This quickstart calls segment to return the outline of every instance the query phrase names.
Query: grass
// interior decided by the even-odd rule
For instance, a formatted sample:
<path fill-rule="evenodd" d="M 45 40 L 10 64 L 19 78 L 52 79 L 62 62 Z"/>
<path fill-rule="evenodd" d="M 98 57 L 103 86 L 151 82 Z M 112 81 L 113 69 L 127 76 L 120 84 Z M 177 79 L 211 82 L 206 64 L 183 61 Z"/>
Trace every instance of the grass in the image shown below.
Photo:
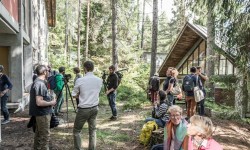
<path fill-rule="evenodd" d="M 122 133 L 115 133 L 111 131 L 97 130 L 97 138 L 101 140 L 101 141 L 105 141 L 105 144 L 107 141 L 120 142 L 126 142 L 130 140 L 130 139 L 129 135 Z"/>

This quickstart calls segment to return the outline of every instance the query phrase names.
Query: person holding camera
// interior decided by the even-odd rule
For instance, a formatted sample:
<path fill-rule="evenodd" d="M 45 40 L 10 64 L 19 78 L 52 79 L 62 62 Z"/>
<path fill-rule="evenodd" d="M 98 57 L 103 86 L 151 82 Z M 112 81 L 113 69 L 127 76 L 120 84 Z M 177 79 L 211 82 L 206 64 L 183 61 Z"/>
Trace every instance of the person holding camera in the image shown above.
<path fill-rule="evenodd" d="M 156 102 L 155 101 L 155 106 L 154 106 L 152 114 L 152 119 L 151 117 L 146 119 L 145 122 L 151 121 L 155 121 L 158 126 L 160 127 L 164 127 L 166 123 L 169 119 L 169 117 L 167 113 L 166 113 L 168 109 L 168 105 L 166 103 L 166 93 L 162 90 L 160 90 L 157 95 L 159 98 L 160 99 L 159 104 Z"/>
<path fill-rule="evenodd" d="M 30 94 L 29 115 L 31 116 L 35 116 L 36 124 L 35 134 L 34 141 L 34 149 L 49 149 L 50 126 L 51 115 L 52 113 L 52 108 L 56 103 L 56 99 L 52 97 L 49 93 L 46 85 L 45 80 L 48 74 L 46 66 L 42 65 L 38 65 L 36 68 L 36 72 L 38 76 L 33 83 L 30 90 Z"/>
<path fill-rule="evenodd" d="M 9 112 L 7 106 L 8 95 L 8 91 L 12 89 L 12 84 L 8 77 L 8 76 L 3 73 L 4 69 L 3 65 L 0 65 L 0 92 L 1 106 L 1 110 L 4 117 L 4 119 L 5 120 L 1 121 L 2 126 L 4 124 L 6 124 L 10 122 L 9 117 Z"/>
<path fill-rule="evenodd" d="M 115 66 L 113 65 L 112 64 L 109 68 L 109 75 L 107 79 L 107 89 L 106 93 L 109 103 L 112 113 L 112 116 L 108 119 L 113 120 L 117 120 L 117 116 L 116 101 L 116 90 L 118 86 L 118 77 L 115 72 Z"/>
<path fill-rule="evenodd" d="M 59 116 L 62 115 L 61 112 L 61 108 L 64 101 L 63 91 L 62 91 L 64 84 L 65 67 L 59 67 L 59 74 L 57 74 L 55 78 L 56 82 L 56 89 L 55 87 L 54 91 L 57 97 L 57 102 L 55 108 L 55 115 Z"/>
<path fill-rule="evenodd" d="M 102 84 L 102 79 L 98 77 L 96 77 L 93 73 L 94 68 L 94 64 L 90 61 L 85 61 L 84 66 L 85 76 L 81 78 L 78 79 L 76 83 L 72 92 L 72 96 L 76 98 L 77 97 L 79 97 L 79 102 L 78 109 L 75 120 L 74 125 L 73 131 L 74 141 L 74 149 L 76 150 L 80 150 L 81 148 L 81 135 L 82 129 L 86 121 L 88 122 L 89 136 L 89 150 L 95 150 L 96 148 L 96 120 L 99 108 L 98 109 L 99 101 L 99 95 L 101 90 Z"/>

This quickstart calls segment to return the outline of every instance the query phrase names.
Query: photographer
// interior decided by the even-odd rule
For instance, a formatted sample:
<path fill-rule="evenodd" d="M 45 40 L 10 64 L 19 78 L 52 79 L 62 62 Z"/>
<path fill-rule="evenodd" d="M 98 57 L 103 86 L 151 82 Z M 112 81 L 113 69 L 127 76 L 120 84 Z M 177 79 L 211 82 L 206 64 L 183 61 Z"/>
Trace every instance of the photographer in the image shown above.
<path fill-rule="evenodd" d="M 54 91 L 57 97 L 57 102 L 55 108 L 55 113 L 57 116 L 62 115 L 61 112 L 61 108 L 64 101 L 63 92 L 62 90 L 64 85 L 64 79 L 65 71 L 65 67 L 60 67 L 59 70 L 59 74 L 57 74 L 55 78 L 56 82 L 56 89 L 55 87 Z"/>
<path fill-rule="evenodd" d="M 113 120 L 117 120 L 117 116 L 116 101 L 116 90 L 118 86 L 118 77 L 115 72 L 115 66 L 113 65 L 112 64 L 109 68 L 109 75 L 107 81 L 107 89 L 106 93 L 109 103 L 112 113 L 112 116 L 108 119 Z"/>

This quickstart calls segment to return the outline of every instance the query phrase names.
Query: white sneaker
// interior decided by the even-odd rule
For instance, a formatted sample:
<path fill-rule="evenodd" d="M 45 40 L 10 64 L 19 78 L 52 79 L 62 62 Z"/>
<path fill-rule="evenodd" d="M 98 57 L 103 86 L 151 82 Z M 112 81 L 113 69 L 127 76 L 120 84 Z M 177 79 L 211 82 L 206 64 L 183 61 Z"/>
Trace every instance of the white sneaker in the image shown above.
<path fill-rule="evenodd" d="M 5 120 L 1 122 L 1 125 L 4 125 L 10 122 L 10 120 Z"/>

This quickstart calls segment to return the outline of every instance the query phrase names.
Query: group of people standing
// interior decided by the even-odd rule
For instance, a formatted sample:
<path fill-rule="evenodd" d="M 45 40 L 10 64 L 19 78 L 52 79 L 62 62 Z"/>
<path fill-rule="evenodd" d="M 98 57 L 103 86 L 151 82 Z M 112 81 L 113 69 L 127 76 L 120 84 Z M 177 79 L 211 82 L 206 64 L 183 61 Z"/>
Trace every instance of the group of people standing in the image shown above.
<path fill-rule="evenodd" d="M 151 117 L 146 119 L 145 122 L 154 120 L 159 127 L 164 127 L 164 143 L 153 146 L 151 150 L 200 150 L 204 149 L 211 150 L 221 150 L 222 148 L 217 142 L 212 139 L 213 125 L 211 119 L 207 117 L 204 117 L 204 109 L 205 98 L 198 103 L 195 100 L 193 88 L 191 90 L 187 90 L 186 86 L 187 78 L 190 78 L 189 83 L 193 86 L 198 86 L 203 92 L 206 96 L 204 85 L 208 78 L 204 73 L 201 73 L 203 68 L 199 67 L 190 67 L 190 74 L 186 75 L 183 79 L 183 83 L 181 87 L 182 92 L 175 96 L 171 91 L 178 85 L 178 72 L 176 68 L 170 67 L 166 70 L 166 78 L 163 84 L 162 90 L 160 90 L 160 80 L 157 74 L 150 78 L 149 85 L 151 97 L 151 101 L 153 105 L 153 110 L 155 111 L 156 117 Z M 184 119 L 182 107 L 175 105 L 175 99 L 182 99 L 183 95 L 185 96 L 185 100 L 187 112 L 187 117 Z M 154 79 L 157 83 L 158 87 L 153 89 L 153 83 Z M 199 115 L 195 115 L 197 110 L 197 105 L 200 105 L 200 108 L 198 112 Z"/>
<path fill-rule="evenodd" d="M 59 67 L 59 73 L 55 73 L 51 70 L 51 66 L 38 65 L 35 70 L 37 77 L 35 78 L 30 91 L 30 99 L 29 114 L 36 117 L 36 126 L 34 142 L 34 149 L 49 149 L 50 123 L 51 115 L 54 111 L 54 113 L 59 116 L 61 115 L 60 111 L 64 100 L 62 91 L 65 83 L 65 67 Z M 90 61 L 86 61 L 83 65 L 85 75 L 83 77 L 80 73 L 80 69 L 77 67 L 73 68 L 73 70 L 76 75 L 74 82 L 74 87 L 71 94 L 76 99 L 77 103 L 77 113 L 75 118 L 73 130 L 74 144 L 74 149 L 79 150 L 81 149 L 81 135 L 82 129 L 85 123 L 88 122 L 89 134 L 89 149 L 93 150 L 96 149 L 96 119 L 98 112 L 99 96 L 103 83 L 102 79 L 94 75 L 94 64 Z M 107 86 L 106 93 L 112 113 L 112 116 L 108 119 L 113 120 L 117 120 L 116 97 L 116 90 L 118 86 L 118 77 L 115 73 L 115 66 L 113 65 L 109 67 L 109 75 L 107 81 Z M 55 76 L 56 87 L 52 89 L 52 85 L 47 84 L 48 76 Z M 53 93 L 55 93 L 57 97 L 53 97 Z"/>

